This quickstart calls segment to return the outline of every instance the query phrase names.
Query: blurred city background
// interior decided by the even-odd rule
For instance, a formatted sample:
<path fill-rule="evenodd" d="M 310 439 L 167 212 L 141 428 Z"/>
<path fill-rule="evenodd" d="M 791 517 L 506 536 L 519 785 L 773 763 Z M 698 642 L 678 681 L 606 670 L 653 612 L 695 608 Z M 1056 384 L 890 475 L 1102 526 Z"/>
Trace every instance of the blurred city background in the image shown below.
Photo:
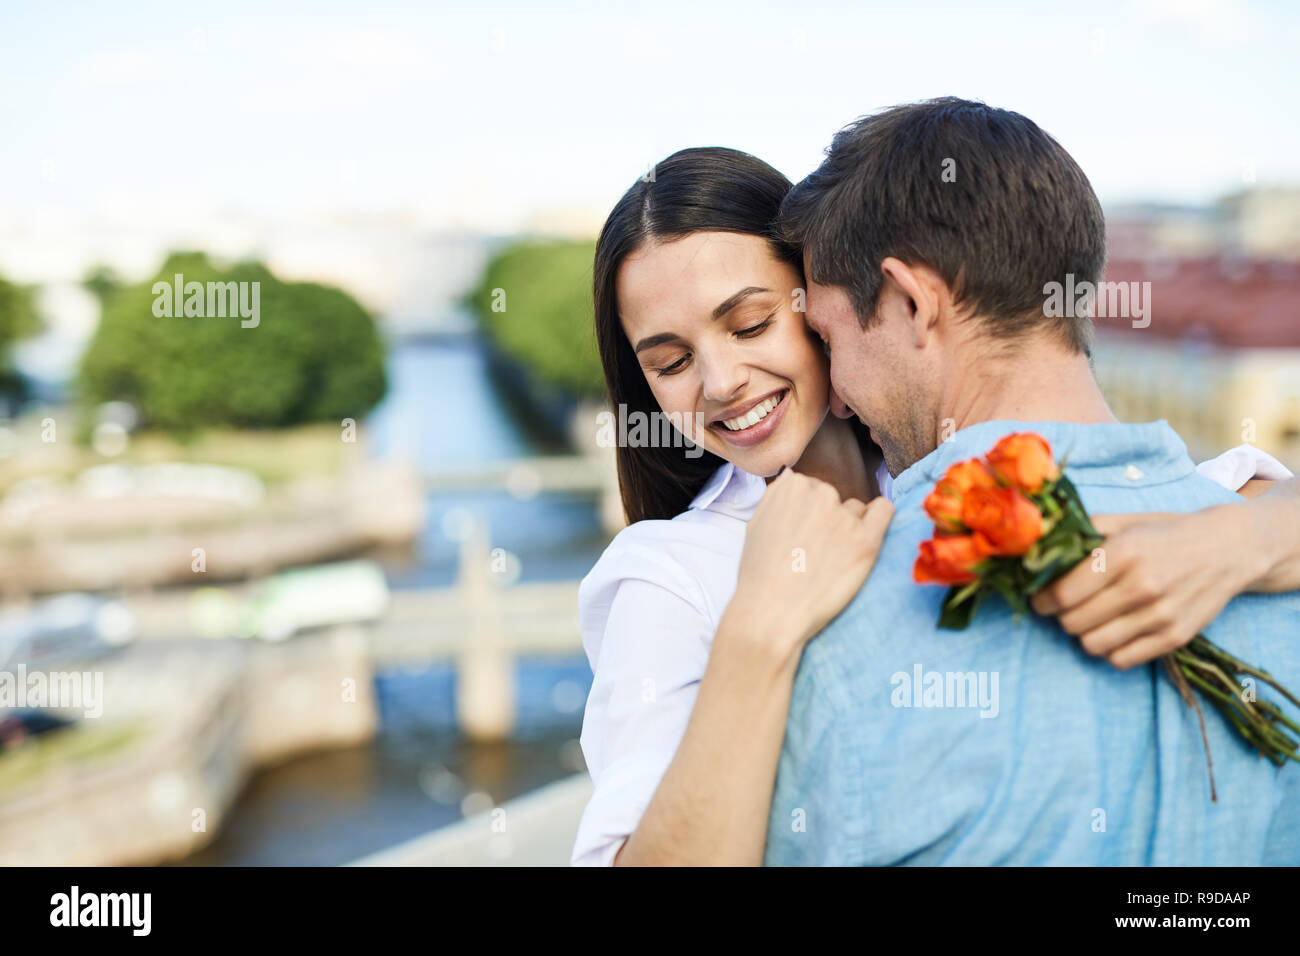
<path fill-rule="evenodd" d="M 1087 171 L 1108 212 L 1111 280 L 1151 282 L 1149 324 L 1100 319 L 1096 373 L 1122 419 L 1168 419 L 1200 460 L 1248 440 L 1300 470 L 1300 68 L 1300 16 L 1279 5 L 1149 1 L 1060 10 L 934 3 L 900 9 L 817 2 L 799 7 L 571 4 L 550 13 L 522 4 L 241 4 L 5 7 L 0 167 L 0 864 L 565 864 L 588 788 L 578 737 L 591 678 L 575 619 L 577 583 L 621 524 L 610 450 L 595 445 L 602 386 L 589 315 L 592 240 L 613 201 L 657 159 L 688 145 L 746 148 L 796 179 L 813 170 L 833 132 L 856 116 L 898 102 L 954 93 L 1022 111 L 1058 138 Z"/>

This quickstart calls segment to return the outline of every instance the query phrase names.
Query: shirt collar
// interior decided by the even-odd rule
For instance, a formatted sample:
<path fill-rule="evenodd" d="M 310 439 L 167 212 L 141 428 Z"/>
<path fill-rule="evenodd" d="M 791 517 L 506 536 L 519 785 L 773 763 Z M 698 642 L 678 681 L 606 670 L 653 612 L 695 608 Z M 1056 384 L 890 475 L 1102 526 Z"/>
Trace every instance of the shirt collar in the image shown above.
<path fill-rule="evenodd" d="M 896 503 L 916 488 L 936 482 L 953 463 L 985 455 L 1000 438 L 1013 432 L 1031 431 L 1042 435 L 1051 445 L 1054 457 L 1066 459 L 1067 471 L 1077 483 L 1134 487 L 1161 483 L 1183 477 L 1195 470 L 1184 443 L 1164 419 L 1138 424 L 1114 423 L 1084 424 L 998 420 L 979 423 L 956 432 L 932 452 L 898 475 L 894 482 L 892 497 Z"/>
<path fill-rule="evenodd" d="M 713 474 L 688 506 L 693 509 L 713 511 L 731 515 L 746 520 L 751 517 L 766 489 L 765 479 L 743 471 L 730 462 L 724 462 Z M 892 497 L 894 482 L 882 462 L 875 475 L 882 495 L 888 498 Z"/>
<path fill-rule="evenodd" d="M 745 472 L 728 462 L 724 462 L 709 479 L 690 504 L 689 508 L 726 514 L 746 520 L 751 516 L 766 489 L 766 483 L 763 478 Z"/>

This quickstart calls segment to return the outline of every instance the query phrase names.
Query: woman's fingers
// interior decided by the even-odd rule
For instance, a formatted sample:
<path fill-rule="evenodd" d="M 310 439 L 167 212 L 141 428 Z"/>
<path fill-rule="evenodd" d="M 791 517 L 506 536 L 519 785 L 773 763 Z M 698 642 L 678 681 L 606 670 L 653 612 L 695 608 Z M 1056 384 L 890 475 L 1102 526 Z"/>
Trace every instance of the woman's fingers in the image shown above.
<path fill-rule="evenodd" d="M 1140 559 L 1153 557 L 1145 551 L 1143 534 L 1150 527 L 1182 516 L 1159 513 L 1139 513 L 1119 515 L 1099 515 L 1093 519 L 1094 525 L 1107 539 L 1101 546 L 1100 562 L 1086 558 L 1065 575 L 1033 596 L 1030 603 L 1039 614 L 1059 615 L 1067 631 L 1077 633 L 1095 626 L 1096 607 L 1080 615 L 1083 619 L 1067 623 L 1066 615 L 1096 601 L 1099 595 L 1118 586 L 1127 590 L 1109 596 L 1103 606 L 1118 613 L 1155 598 L 1153 594 L 1142 595 L 1151 590 L 1150 571 L 1139 581 L 1124 577 Z"/>
<path fill-rule="evenodd" d="M 853 498 L 849 498 L 842 503 L 842 507 L 856 518 L 861 519 L 867 513 L 868 505 L 860 500 Z"/>
<path fill-rule="evenodd" d="M 1093 570 L 1093 563 L 1085 559 L 1056 581 L 1036 593 L 1031 599 L 1031 605 L 1037 613 L 1047 616 L 1057 615 L 1081 605 L 1102 590 L 1107 585 L 1107 572 Z"/>
<path fill-rule="evenodd" d="M 1111 620 L 1150 604 L 1156 593 L 1130 582 L 1128 575 L 1109 580 L 1102 572 L 1091 572 L 1100 582 L 1097 590 L 1057 615 L 1061 626 L 1068 633 L 1079 636 L 1095 630 Z"/>
<path fill-rule="evenodd" d="M 1135 525 L 1154 522 L 1159 523 L 1169 519 L 1174 516 L 1168 513 L 1148 512 L 1139 512 L 1124 514 L 1104 514 L 1092 516 L 1092 522 L 1095 529 L 1104 537 L 1108 537 Z"/>
<path fill-rule="evenodd" d="M 1163 631 L 1143 636 L 1128 642 L 1108 655 L 1109 662 L 1118 669 L 1123 670 L 1155 660 L 1187 643 L 1172 632 Z"/>
<path fill-rule="evenodd" d="M 1175 621 L 1176 616 L 1168 602 L 1163 600 L 1141 606 L 1129 612 L 1111 618 L 1100 625 L 1082 634 L 1079 641 L 1085 651 L 1094 656 L 1109 656 L 1138 638 L 1167 631 Z M 1125 654 L 1121 659 L 1129 660 L 1133 655 Z"/>
<path fill-rule="evenodd" d="M 1244 588 L 1232 557 L 1231 527 L 1226 532 L 1215 509 L 1185 514 L 1151 513 L 1095 516 L 1093 525 L 1107 537 L 1098 554 L 1084 561 L 1031 600 L 1038 613 L 1058 616 L 1064 631 L 1077 636 L 1086 653 L 1105 657 L 1120 670 L 1151 661 L 1187 643 L 1215 618 L 1229 600 Z"/>
<path fill-rule="evenodd" d="M 891 500 L 882 495 L 877 497 L 865 506 L 862 521 L 869 536 L 877 545 L 883 540 L 894 513 L 894 507 Z"/>

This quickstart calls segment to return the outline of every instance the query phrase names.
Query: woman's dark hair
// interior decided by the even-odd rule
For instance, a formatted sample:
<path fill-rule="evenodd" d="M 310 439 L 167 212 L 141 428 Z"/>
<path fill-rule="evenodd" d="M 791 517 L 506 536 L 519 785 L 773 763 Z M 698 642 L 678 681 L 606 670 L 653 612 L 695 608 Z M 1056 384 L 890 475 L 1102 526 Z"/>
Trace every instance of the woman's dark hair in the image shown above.
<path fill-rule="evenodd" d="M 619 315 L 616 290 L 617 274 L 626 257 L 648 242 L 669 242 L 703 230 L 754 235 L 768 240 L 775 255 L 803 274 L 800 249 L 782 238 L 776 225 L 781 204 L 792 185 L 784 175 L 754 156 L 732 149 L 711 147 L 680 150 L 654 166 L 622 196 L 605 222 L 596 246 L 593 283 L 596 336 L 611 404 L 617 416 L 622 405 L 629 416 L 638 411 L 656 421 L 655 413 L 662 413 L 622 327 Z M 619 441 L 616 454 L 621 497 L 628 521 L 670 518 L 684 511 L 709 477 L 723 462 L 719 457 L 698 447 L 627 447 Z"/>

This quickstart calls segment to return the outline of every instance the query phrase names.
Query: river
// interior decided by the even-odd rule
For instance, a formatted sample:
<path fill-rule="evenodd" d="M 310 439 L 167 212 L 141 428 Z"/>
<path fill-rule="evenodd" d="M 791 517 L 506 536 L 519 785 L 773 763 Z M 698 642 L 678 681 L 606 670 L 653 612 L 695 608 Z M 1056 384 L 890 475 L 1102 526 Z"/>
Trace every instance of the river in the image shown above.
<path fill-rule="evenodd" d="M 466 742 L 455 732 L 450 705 L 453 673 L 445 661 L 376 675 L 382 730 L 365 746 L 305 755 L 253 775 L 214 842 L 182 863 L 192 865 L 335 865 L 350 862 L 521 795 L 584 769 L 577 739 L 591 672 L 581 654 L 520 672 L 520 704 L 533 715 L 512 741 L 493 745 Z M 373 455 L 410 457 L 422 468 L 456 466 L 556 452 L 555 440 L 527 423 L 499 394 L 490 378 L 483 344 L 473 337 L 398 343 L 389 352 L 390 392 L 365 425 Z M 551 494 L 521 502 L 505 492 L 430 495 L 428 522 L 412 554 L 380 557 L 394 589 L 450 585 L 456 573 L 457 546 L 447 533 L 455 515 L 471 514 L 489 528 L 493 546 L 505 548 L 519 559 L 520 581 L 582 577 L 606 543 L 594 505 L 581 499 Z"/>

